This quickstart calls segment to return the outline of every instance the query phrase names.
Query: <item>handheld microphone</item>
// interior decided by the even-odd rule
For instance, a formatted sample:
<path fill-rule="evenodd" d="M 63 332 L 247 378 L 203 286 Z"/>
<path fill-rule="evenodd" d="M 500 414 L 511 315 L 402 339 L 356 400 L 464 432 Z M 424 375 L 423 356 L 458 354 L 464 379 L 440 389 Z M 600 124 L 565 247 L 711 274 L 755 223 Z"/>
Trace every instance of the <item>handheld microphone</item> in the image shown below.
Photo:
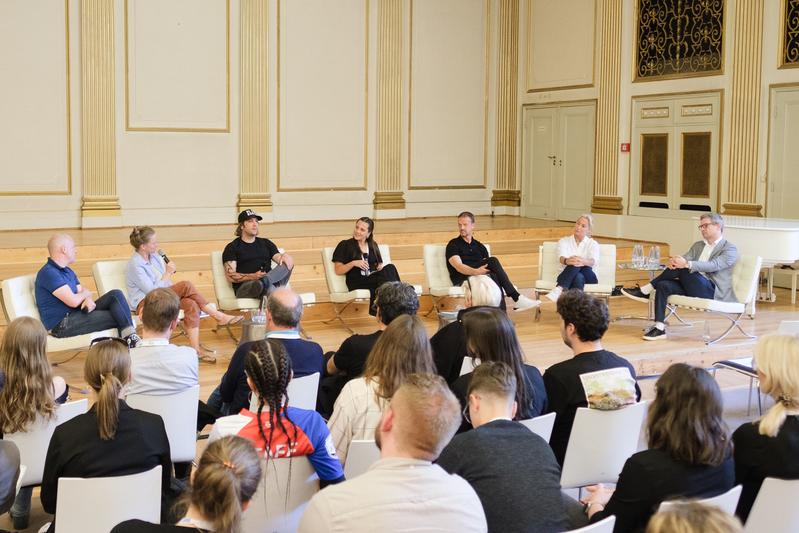
<path fill-rule="evenodd" d="M 157 253 L 159 254 L 164 261 L 165 265 L 166 264 L 170 263 L 170 260 L 162 249 L 158 249 Z"/>

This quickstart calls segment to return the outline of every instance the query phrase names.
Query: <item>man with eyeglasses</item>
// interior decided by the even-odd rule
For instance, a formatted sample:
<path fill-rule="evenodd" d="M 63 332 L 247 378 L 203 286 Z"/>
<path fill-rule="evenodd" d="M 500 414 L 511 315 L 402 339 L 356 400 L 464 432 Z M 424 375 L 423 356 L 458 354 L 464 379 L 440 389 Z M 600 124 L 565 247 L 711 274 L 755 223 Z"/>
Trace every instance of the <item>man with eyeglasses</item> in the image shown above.
<path fill-rule="evenodd" d="M 695 242 L 685 255 L 670 257 L 665 270 L 649 283 L 639 288 L 624 288 L 621 292 L 626 296 L 637 301 L 648 302 L 653 290 L 655 290 L 655 324 L 642 336 L 645 341 L 666 339 L 664 320 L 668 297 L 673 294 L 731 302 L 735 300 L 732 282 L 732 270 L 738 258 L 737 247 L 723 238 L 724 220 L 718 213 L 707 213 L 700 217 L 698 226 L 702 235 L 702 241 Z"/>

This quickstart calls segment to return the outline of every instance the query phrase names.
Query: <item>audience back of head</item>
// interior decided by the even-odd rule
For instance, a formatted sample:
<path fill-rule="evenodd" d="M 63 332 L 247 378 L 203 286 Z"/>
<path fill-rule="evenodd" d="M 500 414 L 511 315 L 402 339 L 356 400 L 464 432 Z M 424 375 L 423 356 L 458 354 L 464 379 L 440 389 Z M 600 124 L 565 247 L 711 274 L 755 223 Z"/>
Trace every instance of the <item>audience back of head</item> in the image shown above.
<path fill-rule="evenodd" d="M 272 443 L 272 437 L 276 424 L 291 440 L 291 435 L 286 429 L 283 418 L 292 426 L 294 433 L 294 441 L 296 441 L 297 429 L 288 417 L 287 412 L 284 417 L 279 415 L 288 405 L 287 387 L 292 377 L 291 360 L 281 342 L 276 339 L 267 339 L 252 343 L 250 350 L 245 359 L 245 372 L 248 378 L 255 386 L 255 393 L 258 397 L 258 430 L 265 443 Z M 269 439 L 265 433 L 261 418 L 261 414 L 265 408 L 269 413 Z"/>
<path fill-rule="evenodd" d="M 734 516 L 727 513 L 715 506 L 688 501 L 674 503 L 667 509 L 658 512 L 650 520 L 646 529 L 646 533 L 742 533 L 743 529 L 739 520 Z"/>
<path fill-rule="evenodd" d="M 156 288 L 151 291 L 145 296 L 141 315 L 143 327 L 152 332 L 163 332 L 169 329 L 172 324 L 178 319 L 180 310 L 180 300 L 176 293 L 171 289 L 167 288 Z"/>
<path fill-rule="evenodd" d="M 774 404 L 760 420 L 758 429 L 760 434 L 775 437 L 785 421 L 789 410 L 795 412 L 799 407 L 799 337 L 792 335 L 769 335 L 760 339 L 755 350 L 755 358 L 756 366 L 763 375 L 759 385 L 763 392 L 768 394 L 775 400 Z"/>
<path fill-rule="evenodd" d="M 378 309 L 378 315 L 380 320 L 383 324 L 388 325 L 396 318 L 402 315 L 416 315 L 419 307 L 419 301 L 413 286 L 405 282 L 388 282 L 383 284 L 378 288 L 376 298 L 376 305 Z"/>
<path fill-rule="evenodd" d="M 465 300 L 468 306 L 484 306 L 499 307 L 502 299 L 502 293 L 500 287 L 487 275 L 470 276 L 462 285 L 465 292 Z"/>
<path fill-rule="evenodd" d="M 303 312 L 303 306 L 302 301 L 298 294 L 287 288 L 283 287 L 275 290 L 270 294 L 267 300 L 267 310 L 272 321 L 276 326 L 294 329 L 298 328 L 300 323 Z"/>
<path fill-rule="evenodd" d="M 108 339 L 93 344 L 88 353 L 84 368 L 84 378 L 97 395 L 96 410 L 99 435 L 102 440 L 111 440 L 115 437 L 119 419 L 119 397 L 124 385 L 130 380 L 130 373 L 131 361 L 128 347 L 122 339 Z"/>
<path fill-rule="evenodd" d="M 561 318 L 565 329 L 570 323 L 574 326 L 576 334 L 580 341 L 585 342 L 599 341 L 608 329 L 609 321 L 608 309 L 604 302 L 599 299 L 587 294 L 580 290 L 573 289 L 562 292 L 557 302 L 557 311 Z M 564 333 L 564 341 L 568 341 Z"/>

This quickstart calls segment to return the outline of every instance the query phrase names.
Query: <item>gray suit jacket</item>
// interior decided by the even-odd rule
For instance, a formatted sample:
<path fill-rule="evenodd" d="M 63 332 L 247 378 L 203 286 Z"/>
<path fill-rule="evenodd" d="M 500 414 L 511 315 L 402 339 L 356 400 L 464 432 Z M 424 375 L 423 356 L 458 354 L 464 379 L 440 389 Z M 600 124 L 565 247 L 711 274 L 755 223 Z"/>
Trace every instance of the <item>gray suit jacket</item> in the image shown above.
<path fill-rule="evenodd" d="M 704 241 L 695 242 L 683 257 L 687 260 L 692 262 L 691 267 L 691 272 L 701 272 L 714 283 L 715 287 L 714 299 L 729 302 L 737 301 L 732 285 L 732 270 L 738 258 L 738 252 L 735 245 L 723 238 L 713 250 L 708 261 L 698 261 L 705 245 Z"/>

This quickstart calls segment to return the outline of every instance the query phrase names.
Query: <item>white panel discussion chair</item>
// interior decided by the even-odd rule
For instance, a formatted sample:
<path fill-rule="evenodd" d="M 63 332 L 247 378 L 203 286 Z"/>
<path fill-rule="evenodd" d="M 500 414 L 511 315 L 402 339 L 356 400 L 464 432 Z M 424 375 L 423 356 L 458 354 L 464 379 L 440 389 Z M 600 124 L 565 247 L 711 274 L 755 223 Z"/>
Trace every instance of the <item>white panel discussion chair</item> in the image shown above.
<path fill-rule="evenodd" d="M 309 410 L 315 410 L 320 379 L 320 375 L 318 372 L 309 375 L 291 379 L 288 385 L 287 390 L 289 401 L 289 406 Z M 252 392 L 250 395 L 250 412 L 257 412 L 258 406 L 257 396 Z"/>
<path fill-rule="evenodd" d="M 769 477 L 765 479 L 758 493 L 746 522 L 744 529 L 745 533 L 796 533 L 799 529 L 799 490 L 799 480 L 783 480 Z"/>
<path fill-rule="evenodd" d="M 382 265 L 392 264 L 389 245 L 385 244 L 378 244 L 378 246 L 382 260 Z M 421 285 L 414 284 L 412 285 L 417 296 L 421 296 L 423 291 Z"/>
<path fill-rule="evenodd" d="M 45 459 L 50 440 L 56 427 L 61 424 L 87 411 L 88 407 L 88 399 L 84 399 L 68 402 L 57 407 L 54 419 L 46 420 L 40 417 L 27 431 L 5 434 L 3 438 L 16 444 L 20 453 L 20 463 L 26 466 L 25 474 L 20 476 L 19 487 L 37 485 L 41 484 Z"/>
<path fill-rule="evenodd" d="M 41 320 L 35 300 L 35 274 L 5 279 L 2 283 L 2 304 L 8 323 L 21 316 L 27 316 Z M 47 352 L 53 352 L 72 350 L 80 351 L 88 347 L 94 338 L 119 335 L 118 330 L 114 328 L 71 337 L 58 338 L 48 334 L 47 341 Z"/>
<path fill-rule="evenodd" d="M 119 523 L 126 520 L 137 519 L 155 523 L 160 523 L 162 469 L 160 465 L 150 470 L 137 474 L 109 477 L 85 478 L 71 478 L 63 477 L 58 479 L 58 494 L 56 511 L 58 533 L 106 533 Z"/>
<path fill-rule="evenodd" d="M 349 290 L 346 284 L 346 276 L 336 274 L 334 264 L 332 260 L 334 248 L 330 247 L 324 247 L 321 251 L 322 262 L 329 293 L 335 316 L 333 319 L 325 322 L 327 324 L 337 319 L 350 333 L 355 333 L 344 321 L 341 314 L 348 306 L 357 301 L 369 301 L 370 293 L 368 289 L 361 289 Z"/>
<path fill-rule="evenodd" d="M 437 312 L 440 311 L 439 303 L 441 299 L 449 297 L 460 298 L 464 298 L 465 292 L 462 287 L 452 285 L 447 266 L 446 253 L 446 246 L 439 244 L 425 244 L 423 247 L 423 257 L 426 282 L 430 292 L 433 302 L 433 307 Z"/>
<path fill-rule="evenodd" d="M 346 461 L 344 467 L 345 479 L 351 479 L 366 472 L 371 465 L 380 459 L 380 452 L 374 440 L 353 440 L 348 449 Z"/>
<path fill-rule="evenodd" d="M 304 457 L 272 459 L 262 462 L 264 475 L 260 484 L 248 507 L 243 514 L 241 532 L 246 533 L 295 533 L 301 517 L 309 501 L 319 489 L 319 480 L 309 460 Z"/>
<path fill-rule="evenodd" d="M 740 321 L 750 304 L 755 301 L 762 262 L 762 258 L 758 256 L 741 255 L 734 266 L 732 273 L 733 288 L 736 298 L 736 302 L 725 302 L 712 299 L 700 298 L 681 295 L 671 295 L 668 299 L 670 314 L 676 312 L 676 308 L 684 308 L 723 316 L 730 321 L 729 327 L 720 335 L 704 342 L 707 346 L 724 339 L 735 327 L 747 338 L 756 338 L 756 336 L 748 334 L 741 328 Z"/>
<path fill-rule="evenodd" d="M 197 420 L 199 393 L 199 384 L 178 393 L 163 395 L 129 394 L 126 400 L 129 406 L 140 410 L 159 415 L 163 420 L 169 441 L 172 463 L 187 462 L 194 460 L 196 453 Z"/>
<path fill-rule="evenodd" d="M 529 419 L 527 419 L 518 421 L 525 426 L 531 431 L 542 437 L 545 441 L 549 442 L 554 425 L 556 413 L 550 413 Z"/>
<path fill-rule="evenodd" d="M 616 483 L 625 461 L 636 452 L 643 422 L 648 405 L 645 400 L 617 410 L 607 411 L 578 407 L 570 435 L 561 475 L 561 487 L 566 488 L 577 488 L 598 483 Z"/>
<path fill-rule="evenodd" d="M 596 523 L 577 529 L 569 531 L 565 533 L 613 533 L 616 519 L 615 516 L 611 515 Z"/>
<path fill-rule="evenodd" d="M 742 490 L 742 485 L 737 485 L 726 492 L 713 497 L 696 500 L 694 501 L 706 505 L 715 506 L 729 514 L 734 516 Z M 670 500 L 661 502 L 658 511 L 668 510 L 670 508 L 684 500 Z"/>

